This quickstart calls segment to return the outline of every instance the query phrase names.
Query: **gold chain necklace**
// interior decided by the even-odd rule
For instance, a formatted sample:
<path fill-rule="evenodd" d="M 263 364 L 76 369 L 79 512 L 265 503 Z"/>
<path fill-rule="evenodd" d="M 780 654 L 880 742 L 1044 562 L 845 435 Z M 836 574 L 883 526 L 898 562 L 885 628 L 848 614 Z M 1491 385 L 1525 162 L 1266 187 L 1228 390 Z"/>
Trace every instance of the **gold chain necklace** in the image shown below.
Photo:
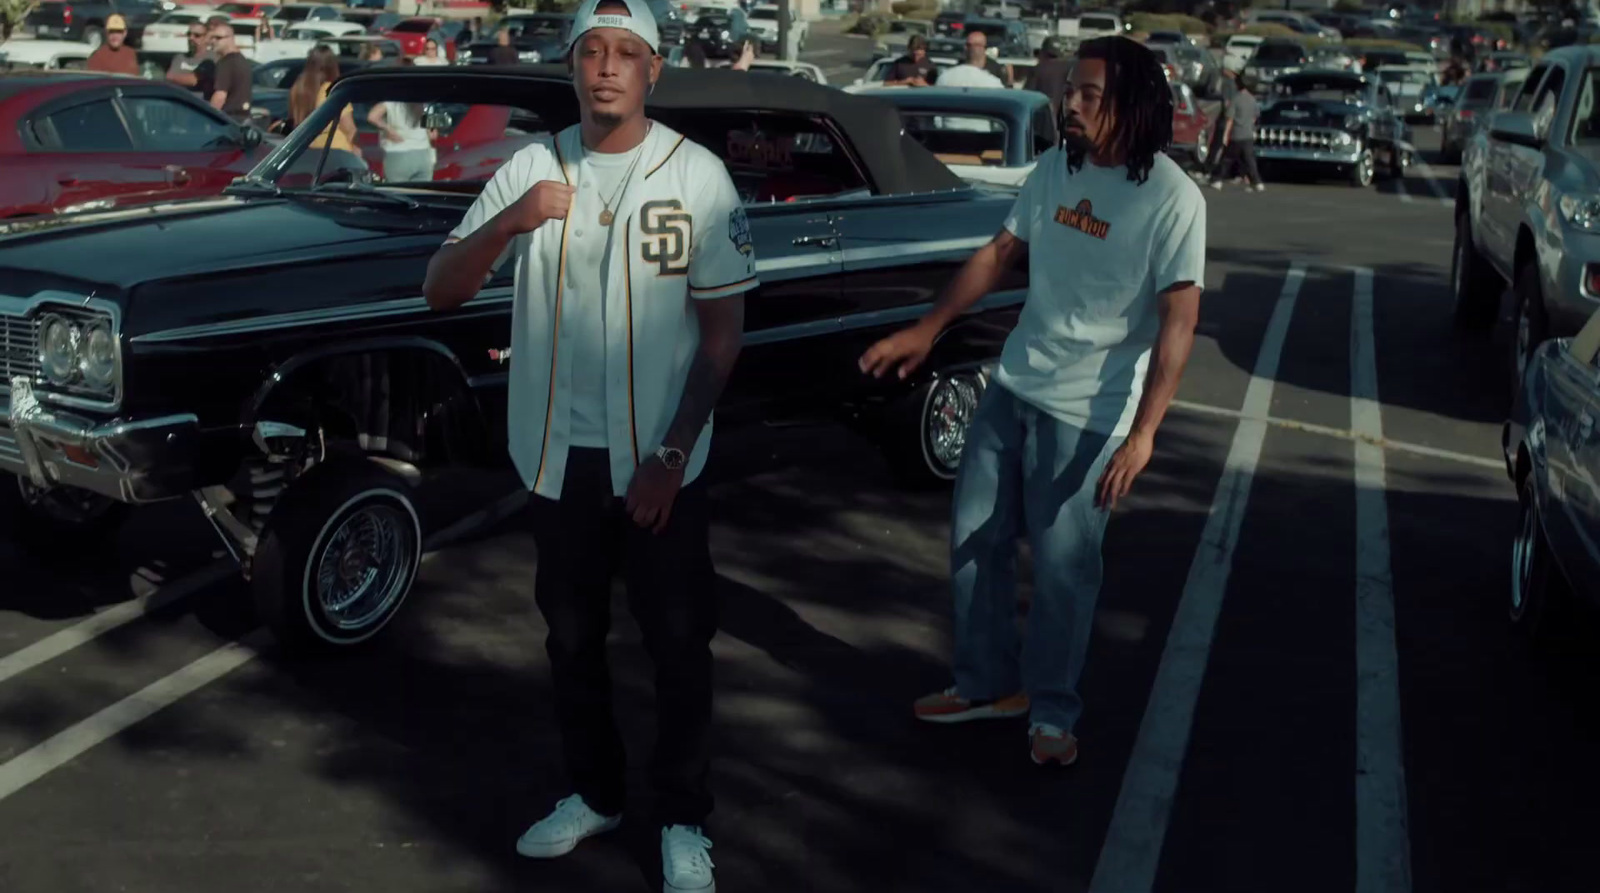
<path fill-rule="evenodd" d="M 611 209 L 611 204 L 620 197 L 631 180 L 632 174 L 639 159 L 642 155 L 642 149 L 653 126 L 653 121 L 647 127 L 646 133 L 634 151 L 634 156 L 617 188 L 613 193 L 610 199 L 604 200 L 604 207 L 599 216 L 599 222 L 601 226 L 609 227 L 614 221 L 614 215 Z"/>

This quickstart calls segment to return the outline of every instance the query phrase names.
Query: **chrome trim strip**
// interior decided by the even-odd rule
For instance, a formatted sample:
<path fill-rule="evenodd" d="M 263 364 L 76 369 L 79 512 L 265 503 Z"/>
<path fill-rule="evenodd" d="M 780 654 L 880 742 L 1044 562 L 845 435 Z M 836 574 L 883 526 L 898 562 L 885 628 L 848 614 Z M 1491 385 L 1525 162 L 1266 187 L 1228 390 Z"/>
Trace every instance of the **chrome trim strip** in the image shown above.
<path fill-rule="evenodd" d="M 920 318 L 934 307 L 932 301 L 918 304 L 769 328 L 748 333 L 744 336 L 743 344 L 747 346 L 764 345 L 823 335 L 909 322 Z M 992 293 L 979 300 L 963 315 L 971 315 L 979 312 L 1019 305 L 1025 302 L 1028 293 L 1024 288 Z"/>
<path fill-rule="evenodd" d="M 910 243 L 899 242 L 868 247 L 845 248 L 842 253 L 844 264 L 889 258 L 904 260 L 965 250 L 975 250 L 988 244 L 995 237 L 991 234 L 974 237 L 925 241 Z"/>
<path fill-rule="evenodd" d="M 1344 154 L 1316 149 L 1258 146 L 1255 151 L 1257 158 L 1262 159 L 1308 161 L 1347 164 L 1353 164 L 1359 159 L 1359 153 Z"/>
<path fill-rule="evenodd" d="M 130 338 L 129 342 L 141 344 L 174 342 L 199 338 L 268 331 L 312 325 L 425 312 L 432 312 L 424 297 L 419 296 L 353 305 L 345 305 L 188 326 L 146 333 Z M 484 290 L 462 307 L 468 310 L 512 302 L 514 295 L 513 287 L 499 287 Z"/>

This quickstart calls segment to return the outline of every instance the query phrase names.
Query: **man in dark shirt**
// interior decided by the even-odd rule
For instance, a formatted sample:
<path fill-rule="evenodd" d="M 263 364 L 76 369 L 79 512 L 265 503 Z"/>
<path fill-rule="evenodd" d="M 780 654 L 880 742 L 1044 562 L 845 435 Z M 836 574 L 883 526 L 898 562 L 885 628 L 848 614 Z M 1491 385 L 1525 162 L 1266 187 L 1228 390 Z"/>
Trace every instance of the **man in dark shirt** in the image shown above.
<path fill-rule="evenodd" d="M 1049 36 L 1040 48 L 1039 61 L 1024 83 L 1024 89 L 1040 92 L 1049 98 L 1052 111 L 1052 119 L 1059 114 L 1060 102 L 1066 85 L 1071 79 L 1072 63 L 1065 56 L 1058 38 Z"/>
<path fill-rule="evenodd" d="M 207 49 L 207 29 L 204 23 L 197 21 L 189 23 L 188 30 L 189 55 L 174 56 L 166 74 L 166 81 L 195 91 L 202 99 L 209 99 L 214 91 L 215 61 Z"/>
<path fill-rule="evenodd" d="M 209 98 L 211 104 L 237 121 L 244 122 L 248 117 L 253 91 L 252 64 L 238 49 L 233 27 L 226 23 L 218 23 L 211 26 L 209 33 L 210 49 L 217 58 L 213 91 Z"/>
<path fill-rule="evenodd" d="M 1220 105 L 1217 119 L 1213 128 L 1208 153 L 1208 161 L 1199 175 L 1205 177 L 1216 177 L 1221 170 L 1226 142 L 1225 138 L 1238 90 L 1239 67 L 1233 62 L 1223 67 L 1223 76 L 1220 83 Z"/>
<path fill-rule="evenodd" d="M 496 34 L 496 46 L 490 51 L 489 60 L 490 64 L 505 65 L 515 65 L 520 61 L 516 49 L 511 46 L 511 34 L 509 30 L 502 28 Z"/>
<path fill-rule="evenodd" d="M 922 35 L 911 35 L 907 45 L 907 54 L 896 61 L 891 68 L 885 81 L 885 86 L 905 85 L 910 86 L 929 86 L 936 78 L 936 65 L 928 58 L 927 41 Z"/>

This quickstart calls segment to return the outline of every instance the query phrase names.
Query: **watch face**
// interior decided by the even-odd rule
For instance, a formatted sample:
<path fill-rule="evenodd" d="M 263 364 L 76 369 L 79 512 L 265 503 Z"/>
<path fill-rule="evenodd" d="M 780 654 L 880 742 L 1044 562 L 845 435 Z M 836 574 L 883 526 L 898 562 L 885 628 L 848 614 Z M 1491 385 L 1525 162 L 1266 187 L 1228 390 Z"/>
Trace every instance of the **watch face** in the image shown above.
<path fill-rule="evenodd" d="M 659 455 L 666 467 L 673 470 L 680 468 L 684 465 L 686 458 L 683 452 L 679 450 L 670 448 L 664 448 Z"/>

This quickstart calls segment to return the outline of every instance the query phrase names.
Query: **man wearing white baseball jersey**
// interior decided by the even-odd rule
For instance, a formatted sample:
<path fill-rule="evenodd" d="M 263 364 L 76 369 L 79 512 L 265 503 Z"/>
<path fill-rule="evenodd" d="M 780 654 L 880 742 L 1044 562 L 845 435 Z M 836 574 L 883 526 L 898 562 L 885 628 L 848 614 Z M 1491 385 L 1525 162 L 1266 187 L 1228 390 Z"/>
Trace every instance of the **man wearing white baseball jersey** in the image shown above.
<path fill-rule="evenodd" d="M 704 822 L 713 807 L 708 776 L 712 689 L 711 641 L 717 625 L 703 470 L 712 436 L 711 414 L 741 347 L 744 293 L 757 285 L 750 231 L 736 187 L 718 156 L 645 115 L 645 102 L 661 72 L 657 26 L 645 0 L 586 0 L 578 9 L 567 54 L 581 113 L 580 123 L 519 151 L 497 172 L 429 265 L 424 294 L 437 310 L 457 307 L 475 295 L 490 272 L 509 258 L 516 264 L 508 422 L 511 455 L 531 492 L 537 550 L 536 599 L 549 628 L 547 643 L 566 764 L 574 791 L 518 840 L 518 852 L 537 859 L 564 855 L 586 837 L 616 828 L 624 806 L 626 753 L 613 719 L 605 644 L 610 625 L 610 579 L 620 566 L 627 584 L 629 603 L 656 669 L 658 732 L 653 768 L 666 892 L 714 889 Z"/>
<path fill-rule="evenodd" d="M 1088 40 L 1080 47 L 1057 114 L 1063 145 L 1042 154 L 995 239 L 974 254 L 923 321 L 874 345 L 860 360 L 864 372 L 905 376 L 924 361 L 938 332 L 996 286 L 1005 268 L 1028 256 L 1029 295 L 967 434 L 953 500 L 951 563 L 955 629 L 954 686 L 917 700 L 913 713 L 931 723 L 1029 715 L 1030 756 L 1035 763 L 1072 764 L 1078 755 L 1074 727 L 1084 708 L 1077 692 L 1102 577 L 1102 541 L 1107 515 L 1151 459 L 1154 435 L 1176 391 L 1193 342 L 1204 272 L 1206 209 L 1197 185 L 1162 151 L 1171 139 L 1172 93 L 1153 51 L 1125 37 Z M 1015 538 L 1023 530 L 1030 538 L 1036 583 L 1023 642 L 1016 627 Z"/>

